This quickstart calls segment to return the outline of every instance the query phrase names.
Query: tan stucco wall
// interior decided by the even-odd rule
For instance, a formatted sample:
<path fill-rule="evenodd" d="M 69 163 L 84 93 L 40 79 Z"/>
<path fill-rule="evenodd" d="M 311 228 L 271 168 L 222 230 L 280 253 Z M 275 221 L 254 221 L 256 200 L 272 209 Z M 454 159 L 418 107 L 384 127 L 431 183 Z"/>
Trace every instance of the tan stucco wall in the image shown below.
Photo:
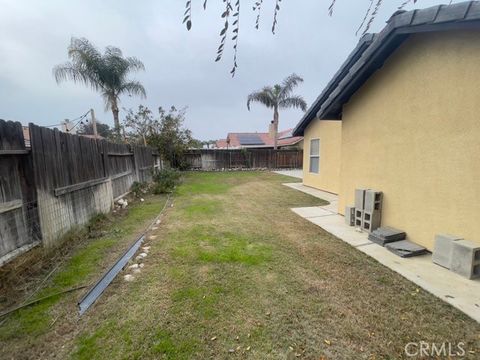
<path fill-rule="evenodd" d="M 299 150 L 300 149 L 304 149 L 304 141 L 303 139 L 298 143 L 296 145 Z"/>
<path fill-rule="evenodd" d="M 304 132 L 304 149 L 303 184 L 337 194 L 340 188 L 340 172 L 341 150 L 341 137 L 342 121 L 329 121 L 314 119 Z M 309 173 L 310 158 L 310 139 L 320 139 L 320 169 L 319 174 Z"/>
<path fill-rule="evenodd" d="M 342 162 L 339 210 L 343 214 L 345 205 L 354 203 L 354 188 L 373 188 L 384 192 L 383 224 L 406 230 L 409 238 L 431 250 L 437 233 L 449 233 L 480 243 L 480 33 L 471 31 L 415 35 L 403 44 L 387 62 L 350 100 L 344 107 L 342 133 Z"/>

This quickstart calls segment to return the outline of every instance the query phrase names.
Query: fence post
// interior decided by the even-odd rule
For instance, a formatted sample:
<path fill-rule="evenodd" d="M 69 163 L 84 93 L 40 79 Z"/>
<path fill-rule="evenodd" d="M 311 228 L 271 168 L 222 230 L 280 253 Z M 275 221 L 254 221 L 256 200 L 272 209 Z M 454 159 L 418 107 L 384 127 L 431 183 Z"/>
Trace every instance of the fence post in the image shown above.
<path fill-rule="evenodd" d="M 135 175 L 136 181 L 141 182 L 140 175 L 139 163 L 138 158 L 138 152 L 136 146 L 131 145 L 131 150 L 133 153 L 133 164 L 135 171 Z"/>
<path fill-rule="evenodd" d="M 108 148 L 107 144 L 105 140 L 97 140 L 97 145 L 100 149 L 102 154 L 103 166 L 104 170 L 103 172 L 105 177 L 109 177 L 110 175 L 109 163 L 108 158 Z"/>

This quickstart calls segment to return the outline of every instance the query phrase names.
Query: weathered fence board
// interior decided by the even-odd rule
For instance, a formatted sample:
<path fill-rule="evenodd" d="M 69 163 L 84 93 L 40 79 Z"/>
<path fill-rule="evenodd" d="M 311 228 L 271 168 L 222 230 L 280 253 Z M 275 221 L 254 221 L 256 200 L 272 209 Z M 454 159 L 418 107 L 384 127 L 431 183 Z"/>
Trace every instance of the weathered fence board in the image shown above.
<path fill-rule="evenodd" d="M 104 154 L 106 161 L 107 167 L 106 171 L 112 180 L 112 188 L 114 200 L 124 195 L 129 191 L 134 181 L 137 181 L 135 170 L 134 155 L 130 148 L 130 146 L 125 144 L 117 144 L 104 141 Z"/>
<path fill-rule="evenodd" d="M 212 170 L 237 169 L 247 168 L 250 169 L 260 169 L 265 168 L 269 169 L 288 168 L 301 168 L 303 161 L 303 150 L 283 150 L 261 149 L 229 150 L 207 149 L 192 150 L 185 154 L 185 159 L 188 165 L 193 169 Z"/>
<path fill-rule="evenodd" d="M 160 155 L 153 153 L 152 148 L 111 143 L 105 140 L 98 140 L 69 134 L 37 126 L 33 124 L 29 125 L 30 144 L 31 150 L 26 148 L 23 129 L 20 123 L 0 120 L 0 266 L 6 261 L 42 241 L 45 246 L 52 246 L 64 234 L 75 226 L 85 224 L 95 214 L 108 212 L 111 208 L 114 200 L 128 193 L 134 181 L 149 181 L 155 171 L 161 168 Z"/>
<path fill-rule="evenodd" d="M 112 199 L 112 188 L 105 176 L 103 160 L 100 147 L 96 140 L 64 133 L 30 124 L 31 142 L 37 188 L 39 217 L 42 228 L 42 238 L 45 245 L 50 246 L 61 236 L 73 227 L 87 223 L 94 214 L 107 212 L 111 209 Z"/>
<path fill-rule="evenodd" d="M 152 180 L 153 173 L 154 169 L 154 158 L 153 149 L 149 148 L 137 146 L 133 146 L 137 176 L 140 182 L 147 182 Z"/>
<path fill-rule="evenodd" d="M 38 225 L 38 219 L 36 211 L 36 196 L 35 187 L 30 176 L 32 172 L 31 162 L 28 156 L 29 152 L 26 148 L 21 123 L 0 120 L 0 265 L 18 249 L 35 243 L 39 240 Z"/>

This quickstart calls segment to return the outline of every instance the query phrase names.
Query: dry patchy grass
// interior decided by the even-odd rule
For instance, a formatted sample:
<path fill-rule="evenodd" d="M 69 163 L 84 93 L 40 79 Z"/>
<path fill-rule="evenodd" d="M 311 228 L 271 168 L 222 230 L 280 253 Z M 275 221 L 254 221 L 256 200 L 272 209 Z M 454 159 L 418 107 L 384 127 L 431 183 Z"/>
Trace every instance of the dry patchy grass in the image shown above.
<path fill-rule="evenodd" d="M 64 335 L 57 324 L 47 332 L 57 334 L 56 347 L 41 346 L 35 337 L 22 343 L 30 346 L 30 353 L 46 358 L 50 357 L 82 359 L 192 359 L 215 358 L 287 359 L 294 358 L 317 359 L 395 359 L 404 357 L 404 345 L 411 341 L 444 342 L 464 341 L 473 352 L 479 341 L 480 325 L 442 301 L 419 289 L 413 284 L 365 255 L 291 212 L 289 207 L 321 205 L 319 200 L 280 185 L 293 179 L 262 172 L 239 173 L 191 173 L 186 176 L 175 197 L 174 207 L 169 209 L 159 229 L 155 231 L 156 239 L 148 242 L 151 248 L 140 277 L 133 283 L 114 282 L 102 299 Z M 23 353 L 17 346 L 17 353 L 8 354 L 13 356 Z M 479 355 L 468 353 L 472 359 Z"/>

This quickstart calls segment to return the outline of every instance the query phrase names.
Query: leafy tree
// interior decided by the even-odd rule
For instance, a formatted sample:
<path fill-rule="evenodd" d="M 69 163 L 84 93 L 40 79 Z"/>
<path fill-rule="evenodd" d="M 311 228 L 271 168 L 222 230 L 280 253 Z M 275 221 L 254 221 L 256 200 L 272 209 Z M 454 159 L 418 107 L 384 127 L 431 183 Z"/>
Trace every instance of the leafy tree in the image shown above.
<path fill-rule="evenodd" d="M 167 113 L 161 106 L 159 109 L 160 118 L 155 133 L 151 134 L 147 140 L 148 144 L 157 148 L 165 160 L 169 161 L 172 167 L 182 169 L 186 167 L 184 160 L 184 154 L 192 145 L 193 138 L 190 130 L 186 129 L 183 125 L 185 118 L 186 109 L 177 110 L 173 105 Z"/>
<path fill-rule="evenodd" d="M 101 54 L 94 45 L 84 38 L 72 38 L 68 51 L 69 62 L 54 67 L 53 72 L 57 83 L 68 80 L 88 86 L 94 90 L 100 92 L 105 102 L 105 106 L 106 110 L 110 109 L 113 115 L 116 135 L 120 136 L 119 108 L 120 96 L 124 94 L 135 95 L 146 98 L 146 92 L 143 86 L 140 82 L 127 79 L 128 73 L 145 70 L 144 65 L 141 61 L 134 57 L 124 57 L 121 50 L 118 48 L 110 46 L 106 47 L 104 54 Z"/>
<path fill-rule="evenodd" d="M 204 141 L 202 145 L 206 145 L 208 149 L 212 148 L 210 147 L 216 145 L 216 140 L 207 140 L 209 141 Z"/>
<path fill-rule="evenodd" d="M 158 119 L 154 119 L 152 111 L 147 107 L 139 104 L 137 111 L 135 112 L 131 109 L 127 109 L 127 114 L 123 123 L 125 127 L 132 130 L 134 138 L 139 138 L 145 147 L 147 144 L 147 137 L 155 132 L 159 125 Z"/>
<path fill-rule="evenodd" d="M 197 139 L 192 139 L 189 145 L 190 148 L 201 149 L 202 149 L 205 142 Z"/>
<path fill-rule="evenodd" d="M 97 121 L 97 134 L 105 138 L 111 138 L 113 134 L 112 130 L 109 126 L 109 125 Z M 76 132 L 83 135 L 92 135 L 94 134 L 93 130 L 93 126 L 91 122 L 87 122 L 89 123 L 81 124 L 79 130 Z"/>
<path fill-rule="evenodd" d="M 266 86 L 260 90 L 250 94 L 247 99 L 247 107 L 249 111 L 251 102 L 258 102 L 269 108 L 273 109 L 274 141 L 274 149 L 277 149 L 278 128 L 279 120 L 279 109 L 298 108 L 305 112 L 307 108 L 306 102 L 301 96 L 292 94 L 293 90 L 299 83 L 304 82 L 302 78 L 296 74 L 292 74 L 283 80 L 282 84 L 277 84 L 273 86 Z"/>

